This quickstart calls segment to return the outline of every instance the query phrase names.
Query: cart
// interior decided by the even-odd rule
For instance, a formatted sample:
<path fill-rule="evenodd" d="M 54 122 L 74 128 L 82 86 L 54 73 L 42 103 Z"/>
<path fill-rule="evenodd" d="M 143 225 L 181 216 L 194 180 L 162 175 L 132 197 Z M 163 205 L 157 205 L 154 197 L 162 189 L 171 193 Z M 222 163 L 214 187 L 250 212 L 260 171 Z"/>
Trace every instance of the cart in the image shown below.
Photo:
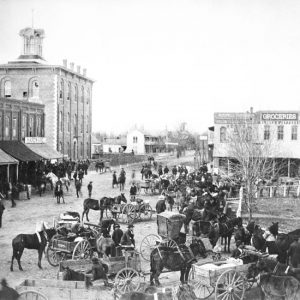
<path fill-rule="evenodd" d="M 189 275 L 189 283 L 194 287 L 194 291 L 198 299 L 205 299 L 209 297 L 215 292 L 215 300 L 234 299 L 244 299 L 245 291 L 251 288 L 253 284 L 253 281 L 248 281 L 246 277 L 249 266 L 253 263 L 247 264 L 241 264 L 235 262 L 231 261 L 208 262 L 204 263 L 199 262 L 192 265 Z"/>
<path fill-rule="evenodd" d="M 84 231 L 79 233 L 79 235 L 73 234 L 75 233 L 70 233 L 66 236 L 58 234 L 54 235 L 50 241 L 46 251 L 46 256 L 48 261 L 50 265 L 54 266 L 58 266 L 60 261 L 68 259 L 79 260 L 91 258 L 96 248 L 96 240 L 99 235 L 100 226 L 90 223 L 84 223 L 89 226 L 84 227 Z"/>
<path fill-rule="evenodd" d="M 164 212 L 157 215 L 157 222 L 158 234 L 150 234 L 143 238 L 140 247 L 140 251 L 141 255 L 146 261 L 150 261 L 150 255 L 153 249 L 159 246 L 159 245 L 174 248 L 178 248 L 177 241 L 179 237 L 182 226 L 185 219 L 185 215 L 174 212 L 168 212 Z"/>
<path fill-rule="evenodd" d="M 119 220 L 124 223 L 132 223 L 138 221 L 142 221 L 151 220 L 152 216 L 153 210 L 151 206 L 148 201 L 138 198 L 137 198 L 133 201 L 127 204 L 121 204 L 119 212 Z"/>
<path fill-rule="evenodd" d="M 142 279 L 144 279 L 144 275 L 141 271 L 141 262 L 139 253 L 134 250 L 124 251 L 124 256 L 112 257 L 108 257 L 100 259 L 102 263 L 106 264 L 108 267 L 108 277 L 114 279 L 114 287 L 115 293 L 121 294 L 132 291 L 137 291 L 140 287 Z M 66 267 L 78 272 L 85 273 L 92 268 L 92 260 L 68 260 L 60 262 L 59 269 L 59 278 Z"/>

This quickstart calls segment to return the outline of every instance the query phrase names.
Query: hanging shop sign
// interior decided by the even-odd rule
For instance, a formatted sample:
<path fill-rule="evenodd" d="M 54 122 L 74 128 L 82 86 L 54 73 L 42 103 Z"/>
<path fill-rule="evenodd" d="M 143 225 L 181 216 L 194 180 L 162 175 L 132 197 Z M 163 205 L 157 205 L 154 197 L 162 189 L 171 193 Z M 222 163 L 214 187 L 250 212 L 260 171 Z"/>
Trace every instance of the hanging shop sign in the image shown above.
<path fill-rule="evenodd" d="M 298 124 L 298 113 L 292 112 L 263 112 L 265 113 L 261 113 L 261 122 L 264 124 Z"/>

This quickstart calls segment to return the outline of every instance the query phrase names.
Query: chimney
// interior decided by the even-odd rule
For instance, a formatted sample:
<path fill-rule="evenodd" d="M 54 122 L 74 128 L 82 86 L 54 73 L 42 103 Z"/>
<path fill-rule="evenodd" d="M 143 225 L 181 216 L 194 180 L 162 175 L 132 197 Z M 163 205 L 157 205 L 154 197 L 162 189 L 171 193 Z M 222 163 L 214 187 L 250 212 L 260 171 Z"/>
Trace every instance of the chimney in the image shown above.
<path fill-rule="evenodd" d="M 87 70 L 86 68 L 83 68 L 83 76 L 86 76 Z"/>
<path fill-rule="evenodd" d="M 77 66 L 77 73 L 81 74 L 80 73 L 81 69 L 81 66 Z"/>
<path fill-rule="evenodd" d="M 63 62 L 63 66 L 67 68 L 67 59 L 64 59 Z"/>
<path fill-rule="evenodd" d="M 74 62 L 71 62 L 70 64 L 70 68 L 73 72 L 74 70 Z"/>

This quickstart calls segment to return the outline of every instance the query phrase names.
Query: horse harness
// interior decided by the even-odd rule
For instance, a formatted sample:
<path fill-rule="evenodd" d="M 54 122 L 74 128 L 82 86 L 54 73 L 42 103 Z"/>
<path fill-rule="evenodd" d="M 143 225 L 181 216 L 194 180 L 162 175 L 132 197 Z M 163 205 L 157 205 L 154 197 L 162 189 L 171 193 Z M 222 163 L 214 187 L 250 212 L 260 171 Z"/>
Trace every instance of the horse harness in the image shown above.
<path fill-rule="evenodd" d="M 47 243 L 49 242 L 49 239 L 47 234 L 45 230 L 43 230 L 42 233 Z M 41 237 L 39 232 L 36 232 L 36 234 L 40 244 L 42 243 Z"/>

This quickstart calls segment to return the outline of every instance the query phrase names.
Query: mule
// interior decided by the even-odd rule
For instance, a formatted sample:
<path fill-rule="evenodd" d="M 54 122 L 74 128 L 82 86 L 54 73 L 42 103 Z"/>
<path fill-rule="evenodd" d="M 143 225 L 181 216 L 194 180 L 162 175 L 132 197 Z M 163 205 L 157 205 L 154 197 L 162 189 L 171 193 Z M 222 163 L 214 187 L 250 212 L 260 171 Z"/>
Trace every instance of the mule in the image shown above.
<path fill-rule="evenodd" d="M 46 229 L 43 231 L 38 232 L 41 240 L 40 242 L 37 233 L 33 234 L 20 234 L 15 237 L 12 241 L 13 254 L 12 257 L 10 270 L 13 271 L 13 264 L 15 258 L 18 262 L 19 270 L 23 271 L 23 269 L 21 265 L 21 257 L 25 248 L 30 249 L 34 249 L 38 250 L 38 266 L 41 270 L 42 268 L 41 264 L 42 254 L 45 250 L 45 248 L 47 244 L 56 233 L 56 229 L 52 228 L 48 229 Z"/>
<path fill-rule="evenodd" d="M 197 261 L 194 257 L 202 254 L 203 248 L 194 243 L 195 246 L 191 247 L 184 245 L 180 245 L 176 248 L 169 247 L 165 246 L 160 246 L 152 250 L 150 257 L 150 273 L 150 285 L 154 285 L 154 279 L 156 285 L 160 286 L 159 277 L 163 270 L 165 268 L 171 271 L 180 271 L 180 281 L 183 283 L 187 282 L 192 263 Z"/>

